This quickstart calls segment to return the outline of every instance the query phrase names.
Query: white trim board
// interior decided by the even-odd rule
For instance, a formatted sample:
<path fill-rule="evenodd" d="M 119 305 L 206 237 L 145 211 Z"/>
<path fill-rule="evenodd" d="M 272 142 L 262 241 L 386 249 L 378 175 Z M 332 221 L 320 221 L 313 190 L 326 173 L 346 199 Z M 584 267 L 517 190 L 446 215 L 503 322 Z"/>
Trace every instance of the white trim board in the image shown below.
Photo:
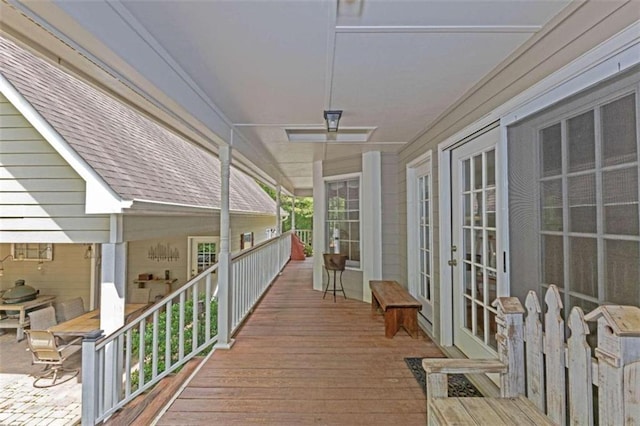
<path fill-rule="evenodd" d="M 102 178 L 67 142 L 2 74 L 0 74 L 0 91 L 9 101 L 58 153 L 86 182 L 85 201 L 85 212 L 89 214 L 121 213 L 123 209 L 130 207 L 133 201 L 124 201 Z"/>

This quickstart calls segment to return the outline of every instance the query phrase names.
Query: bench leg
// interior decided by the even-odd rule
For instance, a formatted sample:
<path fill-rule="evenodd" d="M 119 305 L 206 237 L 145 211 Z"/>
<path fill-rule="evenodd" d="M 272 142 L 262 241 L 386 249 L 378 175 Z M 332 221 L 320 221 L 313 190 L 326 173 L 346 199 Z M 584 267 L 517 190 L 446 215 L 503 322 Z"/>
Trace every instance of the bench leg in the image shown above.
<path fill-rule="evenodd" d="M 375 317 L 377 314 L 380 307 L 380 305 L 378 301 L 375 296 L 375 295 L 372 294 L 371 305 L 371 309 L 372 317 Z"/>
<path fill-rule="evenodd" d="M 400 309 L 389 308 L 384 312 L 385 324 L 385 338 L 393 338 L 399 329 L 401 324 L 400 319 Z"/>
<path fill-rule="evenodd" d="M 408 333 L 412 338 L 417 339 L 418 337 L 418 325 L 417 320 L 418 308 L 404 308 L 402 314 L 402 326 Z"/>
<path fill-rule="evenodd" d="M 412 338 L 417 339 L 418 337 L 417 308 L 388 308 L 385 312 L 385 336 L 388 338 L 392 338 L 402 326 Z"/>

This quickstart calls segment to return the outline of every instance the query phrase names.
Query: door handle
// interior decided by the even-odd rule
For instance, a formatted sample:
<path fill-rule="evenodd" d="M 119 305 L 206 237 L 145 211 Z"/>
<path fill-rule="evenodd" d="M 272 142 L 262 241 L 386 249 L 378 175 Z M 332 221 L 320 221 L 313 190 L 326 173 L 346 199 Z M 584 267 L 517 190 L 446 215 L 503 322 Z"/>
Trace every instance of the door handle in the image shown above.
<path fill-rule="evenodd" d="M 457 261 L 456 259 L 452 259 L 448 261 L 448 265 L 451 266 L 457 266 Z"/>

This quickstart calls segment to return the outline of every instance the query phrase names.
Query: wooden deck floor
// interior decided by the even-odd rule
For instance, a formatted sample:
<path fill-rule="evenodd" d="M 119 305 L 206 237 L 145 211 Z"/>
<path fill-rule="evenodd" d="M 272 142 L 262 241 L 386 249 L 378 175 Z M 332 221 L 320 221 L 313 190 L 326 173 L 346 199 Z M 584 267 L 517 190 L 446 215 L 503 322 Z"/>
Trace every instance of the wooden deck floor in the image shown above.
<path fill-rule="evenodd" d="M 277 280 L 235 338 L 236 342 L 230 351 L 217 350 L 160 420 L 159 425 L 196 424 L 285 424 L 298 425 L 313 424 L 426 425 L 425 396 L 404 362 L 404 357 L 439 357 L 443 355 L 433 343 L 422 334 L 418 340 L 412 339 L 403 329 L 392 339 L 384 338 L 384 323 L 381 314 L 372 319 L 370 304 L 339 298 L 335 304 L 331 298 L 322 299 L 322 294 L 311 289 L 312 262 L 289 262 L 281 278 Z"/>

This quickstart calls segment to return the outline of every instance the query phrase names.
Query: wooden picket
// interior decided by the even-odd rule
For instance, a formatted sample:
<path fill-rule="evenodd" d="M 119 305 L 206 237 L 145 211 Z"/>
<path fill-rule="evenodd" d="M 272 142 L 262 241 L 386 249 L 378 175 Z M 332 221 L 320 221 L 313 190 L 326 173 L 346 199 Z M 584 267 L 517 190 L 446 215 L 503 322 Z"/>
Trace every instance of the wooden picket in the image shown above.
<path fill-rule="evenodd" d="M 536 406 L 542 413 L 546 411 L 545 379 L 544 370 L 543 339 L 542 324 L 540 320 L 541 309 L 535 292 L 530 291 L 525 301 L 525 307 L 527 311 L 527 316 L 525 322 L 526 357 L 527 363 L 526 367 L 527 375 L 527 396 Z"/>
<path fill-rule="evenodd" d="M 511 400 L 520 415 L 527 410 L 540 410 L 555 424 L 592 425 L 597 421 L 599 425 L 640 425 L 640 308 L 633 306 L 603 305 L 585 315 L 580 307 L 573 307 L 567 321 L 571 336 L 565 341 L 565 322 L 561 316 L 562 302 L 559 290 L 552 284 L 545 294 L 544 332 L 540 317 L 542 311 L 536 292 L 529 292 L 525 302 L 527 316 L 522 323 L 524 310 L 516 297 L 500 297 L 493 303 L 497 308 L 497 335 L 499 362 L 490 360 L 471 360 L 423 360 L 423 366 L 427 374 L 427 383 L 436 379 L 446 384 L 445 376 L 450 373 L 495 372 L 501 365 L 505 371 L 501 376 L 501 398 L 526 395 L 527 399 Z M 429 423 L 446 423 L 455 418 L 459 410 L 446 403 L 446 388 L 432 387 L 427 401 Z M 494 414 L 488 407 L 494 406 L 494 398 L 487 398 L 487 404 L 461 402 L 467 416 L 489 419 Z M 598 340 L 594 358 L 587 340 L 589 333 L 587 322 L 598 320 Z M 593 385 L 598 387 L 598 418 L 594 419 Z M 526 354 L 526 373 L 523 366 Z"/>

